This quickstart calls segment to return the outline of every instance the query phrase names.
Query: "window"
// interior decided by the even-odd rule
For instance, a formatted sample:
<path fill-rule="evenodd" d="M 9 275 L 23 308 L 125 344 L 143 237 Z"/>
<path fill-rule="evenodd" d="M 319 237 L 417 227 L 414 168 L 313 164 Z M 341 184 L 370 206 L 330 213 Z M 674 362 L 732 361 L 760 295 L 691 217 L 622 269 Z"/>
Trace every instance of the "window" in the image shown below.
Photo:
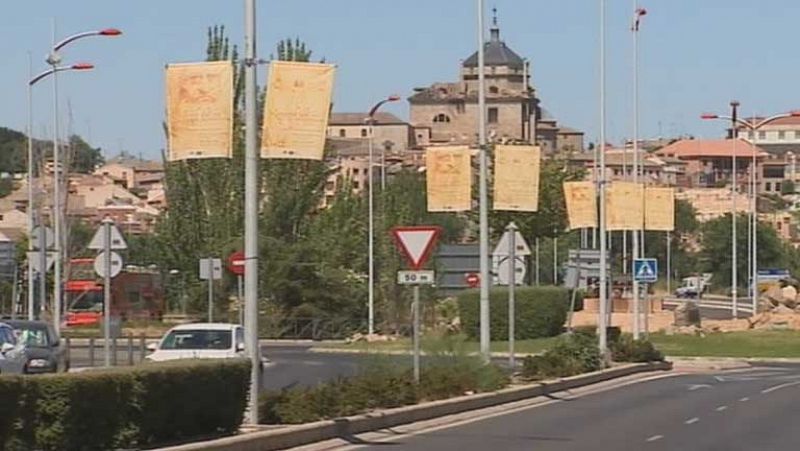
<path fill-rule="evenodd" d="M 434 117 L 433 122 L 438 123 L 449 123 L 450 121 L 450 117 L 443 113 L 440 113 Z"/>
<path fill-rule="evenodd" d="M 245 344 L 243 329 L 242 327 L 237 327 L 235 333 L 235 342 L 237 351 L 240 347 L 243 349 Z"/>
<path fill-rule="evenodd" d="M 497 123 L 499 114 L 498 113 L 498 109 L 496 108 L 489 108 L 488 111 L 488 122 L 491 123 Z"/>
<path fill-rule="evenodd" d="M 354 180 L 353 183 L 353 189 L 358 190 L 360 185 L 358 181 L 356 180 Z"/>
<path fill-rule="evenodd" d="M 781 182 L 775 182 L 774 187 L 774 191 L 780 193 L 781 191 Z"/>
<path fill-rule="evenodd" d="M 361 131 L 361 137 L 366 137 L 368 136 L 368 132 L 366 128 L 362 128 Z"/>
<path fill-rule="evenodd" d="M 748 134 L 748 138 L 752 140 L 754 137 L 754 132 L 752 131 L 748 131 L 747 136 Z"/>
<path fill-rule="evenodd" d="M 344 129 L 340 129 L 339 132 L 339 137 L 346 137 L 346 130 Z"/>
<path fill-rule="evenodd" d="M 458 102 L 456 105 L 456 109 L 457 113 L 461 114 L 465 113 L 465 103 L 463 102 Z"/>
<path fill-rule="evenodd" d="M 758 138 L 761 139 L 766 139 L 766 132 L 764 131 L 759 131 L 758 134 Z"/>
<path fill-rule="evenodd" d="M 781 140 L 786 140 L 785 131 L 779 131 L 778 134 L 778 139 Z"/>
<path fill-rule="evenodd" d="M 173 349 L 181 349 L 200 350 L 204 349 L 221 350 L 231 349 L 231 330 L 219 330 L 197 329 L 195 330 L 177 330 L 173 331 L 165 338 L 161 344 L 160 349 L 168 350 Z"/>
<path fill-rule="evenodd" d="M 765 185 L 765 191 L 770 192 L 772 187 L 772 186 L 771 182 L 766 182 Z"/>
<path fill-rule="evenodd" d="M 794 134 L 795 139 L 800 139 L 800 131 L 795 131 Z"/>
<path fill-rule="evenodd" d="M 493 86 L 489 87 L 489 93 L 492 94 L 498 94 L 499 92 L 499 88 L 496 86 Z"/>
<path fill-rule="evenodd" d="M 354 175 L 358 175 L 359 174 L 359 170 L 358 168 L 354 168 L 352 171 L 353 176 Z"/>

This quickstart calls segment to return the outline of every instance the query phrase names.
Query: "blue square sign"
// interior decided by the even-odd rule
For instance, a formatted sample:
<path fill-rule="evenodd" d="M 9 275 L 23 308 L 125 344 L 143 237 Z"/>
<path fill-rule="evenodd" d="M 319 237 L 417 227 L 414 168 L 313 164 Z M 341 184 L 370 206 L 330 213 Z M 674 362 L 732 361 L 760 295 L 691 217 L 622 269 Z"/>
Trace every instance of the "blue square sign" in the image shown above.
<path fill-rule="evenodd" d="M 640 282 L 653 283 L 657 281 L 658 277 L 658 267 L 656 259 L 646 258 L 640 258 L 634 260 L 633 272 L 635 281 Z"/>

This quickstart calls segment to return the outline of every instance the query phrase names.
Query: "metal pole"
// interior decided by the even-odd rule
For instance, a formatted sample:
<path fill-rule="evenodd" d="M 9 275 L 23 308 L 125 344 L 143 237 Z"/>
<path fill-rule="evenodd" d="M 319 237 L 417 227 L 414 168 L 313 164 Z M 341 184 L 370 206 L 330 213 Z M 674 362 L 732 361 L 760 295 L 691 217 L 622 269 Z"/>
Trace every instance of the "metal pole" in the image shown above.
<path fill-rule="evenodd" d="M 738 287 L 737 272 L 737 226 L 736 221 L 737 217 L 736 198 L 738 193 L 737 182 L 736 147 L 738 138 L 737 127 L 737 111 L 739 103 L 735 101 L 731 102 L 732 112 L 732 174 L 731 178 L 732 184 L 732 238 L 731 242 L 732 260 L 731 276 L 732 276 L 731 290 L 732 304 L 732 315 L 734 319 L 738 316 L 738 306 L 737 291 Z"/>
<path fill-rule="evenodd" d="M 478 0 L 478 71 L 479 145 L 479 157 L 480 161 L 479 170 L 479 221 L 480 279 L 480 349 L 482 357 L 487 363 L 490 359 L 490 339 L 489 288 L 491 281 L 489 276 L 488 223 L 487 162 L 486 117 L 484 40 L 484 0 Z"/>
<path fill-rule="evenodd" d="M 104 350 L 105 358 L 104 363 L 106 367 L 111 366 L 110 343 L 111 334 L 110 329 L 111 292 L 111 228 L 112 220 L 106 217 L 103 221 L 104 245 L 104 262 L 103 260 L 104 270 Z"/>
<path fill-rule="evenodd" d="M 373 158 L 373 131 L 373 121 L 371 116 L 369 122 L 368 157 L 368 335 L 374 334 L 374 197 Z"/>
<path fill-rule="evenodd" d="M 243 279 L 242 275 L 237 275 L 237 296 L 239 303 L 239 324 L 244 326 L 244 304 L 243 299 L 244 301 L 243 288 Z"/>
<path fill-rule="evenodd" d="M 62 266 L 61 257 L 62 234 L 61 225 L 61 191 L 59 135 L 58 100 L 58 73 L 56 69 L 58 61 L 54 54 L 51 62 L 53 73 L 53 113 L 54 125 L 53 148 L 54 176 L 54 218 L 53 222 L 54 226 L 54 249 L 55 255 L 53 314 L 53 324 L 56 334 L 60 336 L 61 296 L 61 274 Z M 53 45 L 56 46 L 56 28 L 54 19 L 53 24 Z"/>
<path fill-rule="evenodd" d="M 553 265 L 553 286 L 558 286 L 558 239 L 555 235 L 553 238 L 553 261 L 552 259 Z"/>
<path fill-rule="evenodd" d="M 248 424 L 258 424 L 258 395 L 260 387 L 260 350 L 258 344 L 258 251 L 257 245 L 258 231 L 258 193 L 260 189 L 258 182 L 257 127 L 256 108 L 256 19 L 255 0 L 245 0 L 245 123 L 245 239 L 245 323 L 246 345 L 251 361 L 251 376 L 247 416 Z"/>
<path fill-rule="evenodd" d="M 640 181 L 639 176 L 641 164 L 639 160 L 638 139 L 639 114 L 638 61 L 639 54 L 638 47 L 638 0 L 633 0 L 633 8 L 635 16 L 632 29 L 633 33 L 633 96 L 634 100 L 633 109 L 633 149 L 634 157 L 633 180 L 637 185 Z M 640 335 L 640 288 L 639 284 L 635 279 L 635 274 L 634 274 L 632 286 L 633 292 L 633 327 L 632 327 L 634 339 L 638 339 Z M 643 226 L 641 229 L 632 231 L 632 257 L 634 261 L 640 257 L 640 235 L 643 231 Z"/>
<path fill-rule="evenodd" d="M 667 231 L 666 234 L 666 245 L 667 249 L 666 250 L 667 254 L 666 271 L 666 281 L 667 291 L 668 295 L 671 294 L 671 279 L 672 275 L 671 270 L 671 232 Z"/>
<path fill-rule="evenodd" d="M 512 221 L 506 229 L 509 234 L 509 264 L 508 275 L 509 279 L 508 292 L 508 330 L 509 352 L 509 366 L 513 374 L 516 367 L 515 362 L 515 297 L 516 275 L 516 235 L 518 228 Z"/>
<path fill-rule="evenodd" d="M 605 59 L 605 36 L 606 4 L 605 0 L 600 0 L 600 118 L 600 123 L 599 178 L 598 176 L 600 204 L 599 211 L 600 269 L 599 283 L 600 287 L 599 312 L 599 348 L 602 354 L 606 354 L 607 346 L 607 329 L 606 316 L 607 304 L 607 255 L 606 228 L 605 177 L 606 117 L 606 109 L 605 88 L 606 84 L 605 75 L 606 66 Z"/>
<path fill-rule="evenodd" d="M 33 173 L 33 162 L 34 158 L 32 133 L 33 121 L 32 89 L 32 85 L 28 83 L 27 90 L 28 114 L 27 141 L 27 154 L 28 200 L 27 212 L 28 216 L 28 256 L 27 260 L 28 306 L 28 320 L 35 320 L 34 276 L 32 253 L 34 249 L 33 242 L 34 216 Z M 31 52 L 28 53 L 29 65 L 29 80 L 33 77 L 32 71 Z M 44 233 L 44 229 L 40 232 Z"/>
<path fill-rule="evenodd" d="M 46 229 L 44 226 L 43 213 L 40 209 L 39 216 L 41 231 L 38 238 L 39 246 L 39 259 L 40 267 L 38 273 L 40 289 L 39 298 L 40 296 L 40 302 L 38 315 L 41 319 L 41 314 L 45 308 L 47 300 L 47 288 L 46 286 L 47 282 L 46 275 L 48 270 L 47 259 L 47 238 Z"/>
<path fill-rule="evenodd" d="M 419 294 L 419 286 L 414 284 L 413 291 L 413 349 L 413 370 L 415 383 L 419 383 L 420 379 L 420 323 Z"/>
<path fill-rule="evenodd" d="M 213 258 L 209 257 L 207 261 L 208 275 L 208 322 L 213 322 Z"/>
<path fill-rule="evenodd" d="M 752 235 L 751 237 L 752 245 L 751 268 L 752 272 L 750 277 L 751 283 L 751 302 L 753 315 L 757 314 L 758 296 L 758 287 L 757 282 L 758 268 L 757 255 L 758 244 L 757 240 L 758 218 L 757 204 L 758 188 L 757 189 L 758 168 L 756 156 L 757 150 L 757 132 L 754 128 L 753 133 L 753 147 L 751 177 L 752 182 L 751 185 L 752 192 L 751 217 L 752 224 L 751 231 Z M 753 115 L 754 119 L 755 122 L 755 115 Z"/>
<path fill-rule="evenodd" d="M 535 237 L 535 285 L 538 286 L 540 285 L 540 242 L 539 237 Z"/>
<path fill-rule="evenodd" d="M 386 166 L 385 159 L 386 147 L 382 145 L 381 150 L 381 170 L 380 174 L 381 178 L 381 192 L 383 193 L 386 188 Z M 372 140 L 372 130 L 370 130 L 371 134 L 370 140 Z"/>

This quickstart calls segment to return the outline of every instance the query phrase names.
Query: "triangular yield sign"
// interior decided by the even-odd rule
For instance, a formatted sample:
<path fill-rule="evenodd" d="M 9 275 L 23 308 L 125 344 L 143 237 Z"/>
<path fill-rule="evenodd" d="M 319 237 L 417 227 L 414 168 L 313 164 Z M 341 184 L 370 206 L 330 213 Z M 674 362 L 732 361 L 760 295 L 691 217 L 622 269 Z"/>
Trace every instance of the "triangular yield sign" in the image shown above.
<path fill-rule="evenodd" d="M 120 231 L 113 223 L 110 228 L 110 233 L 111 237 L 110 244 L 110 249 L 115 250 L 122 250 L 127 249 L 127 245 Z M 105 228 L 102 224 L 98 229 L 87 247 L 88 249 L 97 250 L 103 250 L 105 245 Z"/>
<path fill-rule="evenodd" d="M 426 262 L 430 255 L 434 247 L 441 230 L 438 226 L 414 226 L 410 227 L 396 227 L 391 230 L 399 249 L 406 259 L 412 269 L 417 270 L 421 268 Z"/>

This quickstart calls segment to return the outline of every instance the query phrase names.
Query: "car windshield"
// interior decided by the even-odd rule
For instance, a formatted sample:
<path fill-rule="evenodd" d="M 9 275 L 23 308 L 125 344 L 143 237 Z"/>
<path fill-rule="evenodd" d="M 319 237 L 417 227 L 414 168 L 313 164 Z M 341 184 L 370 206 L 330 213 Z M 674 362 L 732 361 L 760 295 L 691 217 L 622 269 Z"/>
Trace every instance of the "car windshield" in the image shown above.
<path fill-rule="evenodd" d="M 162 342 L 160 349 L 165 350 L 222 350 L 231 348 L 232 339 L 230 330 L 207 330 L 199 329 L 197 330 L 179 330 L 171 331 Z"/>
<path fill-rule="evenodd" d="M 28 347 L 49 347 L 49 338 L 46 329 L 26 328 L 21 328 L 16 330 L 16 333 L 19 341 Z"/>
<path fill-rule="evenodd" d="M 13 330 L 9 327 L 3 326 L 5 327 L 0 327 L 0 346 L 7 343 L 9 344 L 16 345 L 16 339 Z"/>

